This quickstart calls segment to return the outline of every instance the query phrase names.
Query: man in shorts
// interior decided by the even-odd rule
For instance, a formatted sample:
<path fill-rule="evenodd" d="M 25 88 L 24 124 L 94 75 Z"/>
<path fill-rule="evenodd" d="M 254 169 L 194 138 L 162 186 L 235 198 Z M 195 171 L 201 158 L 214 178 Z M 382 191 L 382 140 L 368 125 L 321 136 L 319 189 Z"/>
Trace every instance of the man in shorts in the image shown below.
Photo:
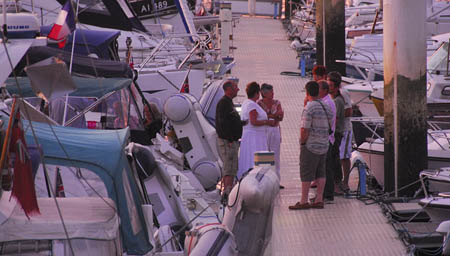
<path fill-rule="evenodd" d="M 308 102 L 302 113 L 302 122 L 300 132 L 300 166 L 301 188 L 302 192 L 300 201 L 293 205 L 289 206 L 289 210 L 300 210 L 312 208 L 316 208 L 320 209 L 324 208 L 323 196 L 323 192 L 325 184 L 326 170 L 325 171 L 326 156 L 329 144 L 329 120 L 332 120 L 333 116 L 332 112 L 328 105 L 322 102 L 319 98 L 319 85 L 316 81 L 311 81 L 306 84 L 306 89 Z M 317 183 L 317 194 L 313 204 L 308 202 L 308 195 L 311 183 L 315 179 Z"/>
<path fill-rule="evenodd" d="M 350 167 L 350 159 L 352 151 L 352 125 L 351 121 L 352 111 L 352 105 L 351 101 L 350 96 L 347 90 L 341 87 L 341 76 L 339 72 L 330 72 L 327 79 L 330 87 L 339 88 L 339 93 L 342 97 L 344 101 L 344 124 L 342 132 L 342 137 L 339 149 L 343 175 L 342 173 L 339 180 L 339 175 L 338 177 L 337 184 L 342 192 L 348 192 L 349 188 L 348 181 L 349 183 Z"/>
<path fill-rule="evenodd" d="M 223 164 L 223 169 L 224 177 L 221 179 L 224 187 L 224 193 L 227 194 L 231 191 L 237 173 L 238 167 L 239 140 L 242 136 L 243 126 L 245 122 L 240 121 L 240 117 L 234 106 L 232 99 L 236 97 L 239 90 L 238 85 L 235 81 L 229 80 L 223 83 L 224 95 L 217 104 L 216 111 L 216 118 L 215 122 L 216 126 L 216 130 L 218 137 L 217 141 L 218 145 L 218 152 Z"/>

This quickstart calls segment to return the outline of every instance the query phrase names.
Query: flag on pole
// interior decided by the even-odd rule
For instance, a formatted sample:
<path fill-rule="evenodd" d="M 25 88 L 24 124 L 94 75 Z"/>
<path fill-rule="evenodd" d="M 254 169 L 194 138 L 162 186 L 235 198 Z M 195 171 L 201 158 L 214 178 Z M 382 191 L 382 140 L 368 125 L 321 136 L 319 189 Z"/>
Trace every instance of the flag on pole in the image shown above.
<path fill-rule="evenodd" d="M 40 214 L 39 207 L 38 207 L 32 171 L 32 164 L 30 155 L 28 151 L 20 119 L 20 111 L 17 111 L 15 119 L 13 124 L 10 145 L 10 152 L 15 154 L 14 164 L 13 162 L 14 169 L 13 184 L 11 196 L 17 199 L 18 203 L 20 204 L 26 215 L 29 219 L 29 215 Z"/>
<path fill-rule="evenodd" d="M 180 90 L 180 93 L 188 93 L 190 92 L 189 87 L 189 80 L 187 75 L 186 78 L 184 81 L 182 86 Z"/>
<path fill-rule="evenodd" d="M 71 5 L 71 0 L 67 0 L 67 1 L 62 8 L 55 22 L 48 35 L 48 38 L 54 40 L 59 41 L 58 46 L 62 49 L 64 46 L 66 41 L 66 37 L 70 34 L 76 29 L 75 22 L 75 16 L 73 10 L 72 3 Z"/>
<path fill-rule="evenodd" d="M 188 69 L 186 74 L 184 80 L 180 89 L 180 93 L 190 93 L 189 79 L 189 75 L 192 67 L 192 63 L 190 66 L 189 64 L 189 69 Z"/>

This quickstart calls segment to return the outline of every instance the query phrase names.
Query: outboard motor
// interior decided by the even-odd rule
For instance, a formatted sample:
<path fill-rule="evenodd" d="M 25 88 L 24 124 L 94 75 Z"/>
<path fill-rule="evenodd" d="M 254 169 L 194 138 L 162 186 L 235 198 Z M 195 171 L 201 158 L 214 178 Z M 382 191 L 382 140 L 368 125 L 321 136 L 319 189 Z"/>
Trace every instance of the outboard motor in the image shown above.
<path fill-rule="evenodd" d="M 40 32 L 40 28 L 38 19 L 35 14 L 27 13 L 7 13 L 7 33 L 8 31 L 7 37 L 11 39 L 20 38 L 35 38 Z M 3 23 L 4 23 L 3 19 L 0 19 L 0 27 L 3 27 Z M 0 38 L 3 38 L 3 31 L 0 31 Z"/>
<path fill-rule="evenodd" d="M 232 233 L 223 225 L 219 223 L 209 223 L 196 228 L 194 230 L 187 232 L 187 236 L 185 240 L 185 252 L 187 252 L 187 255 L 194 256 L 214 255 L 221 256 L 226 256 L 237 255 L 236 245 L 234 237 Z"/>
<path fill-rule="evenodd" d="M 279 191 L 279 179 L 275 171 L 274 162 L 274 152 L 255 152 L 255 166 L 232 190 L 229 196 L 227 205 L 223 221 L 224 225 L 234 233 L 237 244 L 238 255 L 263 255 L 266 248 L 270 240 L 272 231 L 272 221 L 274 204 L 274 200 Z"/>
<path fill-rule="evenodd" d="M 215 130 L 203 115 L 200 105 L 192 95 L 179 93 L 171 96 L 167 99 L 164 105 L 164 113 L 171 122 L 178 139 L 180 145 L 187 161 L 193 173 L 206 190 L 210 190 L 214 189 L 216 185 L 222 177 L 221 166 L 221 162 L 217 150 L 217 135 Z"/>

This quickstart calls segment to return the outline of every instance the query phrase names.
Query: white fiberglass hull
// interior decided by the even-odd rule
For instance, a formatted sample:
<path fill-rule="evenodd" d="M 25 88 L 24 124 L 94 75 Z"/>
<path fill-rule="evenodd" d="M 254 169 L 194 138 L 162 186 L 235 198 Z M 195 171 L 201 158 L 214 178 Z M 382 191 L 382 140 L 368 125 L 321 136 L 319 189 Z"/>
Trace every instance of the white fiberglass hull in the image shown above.
<path fill-rule="evenodd" d="M 371 171 L 380 185 L 384 185 L 384 144 L 374 143 L 373 142 L 371 146 L 367 141 L 359 146 L 358 151 L 360 152 Z M 428 169 L 438 169 L 444 167 L 450 166 L 450 151 L 438 150 L 429 148 L 428 153 Z"/>
<path fill-rule="evenodd" d="M 433 222 L 437 222 L 437 223 L 445 221 L 450 220 L 450 198 L 434 197 L 428 197 L 430 198 L 425 198 L 421 200 L 420 199 L 419 205 L 421 205 L 429 216 L 431 217 L 431 221 Z"/>

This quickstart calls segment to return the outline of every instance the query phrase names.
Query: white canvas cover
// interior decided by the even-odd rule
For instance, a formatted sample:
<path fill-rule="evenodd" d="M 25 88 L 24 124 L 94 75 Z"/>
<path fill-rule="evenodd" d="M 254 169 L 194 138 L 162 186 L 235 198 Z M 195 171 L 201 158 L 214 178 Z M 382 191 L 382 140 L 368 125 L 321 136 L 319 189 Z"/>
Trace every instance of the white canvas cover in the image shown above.
<path fill-rule="evenodd" d="M 102 198 L 83 197 L 79 198 L 57 198 L 67 230 L 70 238 L 80 238 L 102 240 L 115 240 L 118 233 L 119 221 L 115 207 L 114 201 L 108 198 Z M 23 240 L 42 240 L 67 239 L 53 198 L 38 198 L 38 203 L 41 215 L 32 215 L 30 221 L 25 215 L 19 204 L 16 205 L 12 213 L 4 222 L 0 224 L 0 242 Z M 1 200 L 9 200 L 5 192 Z"/>
<path fill-rule="evenodd" d="M 0 83 L 3 83 L 8 77 L 12 71 L 11 66 L 15 67 L 33 43 L 33 39 L 23 39 L 19 40 L 10 40 L 7 44 L 8 53 L 12 63 L 10 65 L 8 55 L 5 49 L 4 45 L 1 45 L 0 50 L 0 60 L 2 64 L 2 68 L 0 70 Z M 0 40 L 0 44 L 4 44 L 2 40 Z"/>

